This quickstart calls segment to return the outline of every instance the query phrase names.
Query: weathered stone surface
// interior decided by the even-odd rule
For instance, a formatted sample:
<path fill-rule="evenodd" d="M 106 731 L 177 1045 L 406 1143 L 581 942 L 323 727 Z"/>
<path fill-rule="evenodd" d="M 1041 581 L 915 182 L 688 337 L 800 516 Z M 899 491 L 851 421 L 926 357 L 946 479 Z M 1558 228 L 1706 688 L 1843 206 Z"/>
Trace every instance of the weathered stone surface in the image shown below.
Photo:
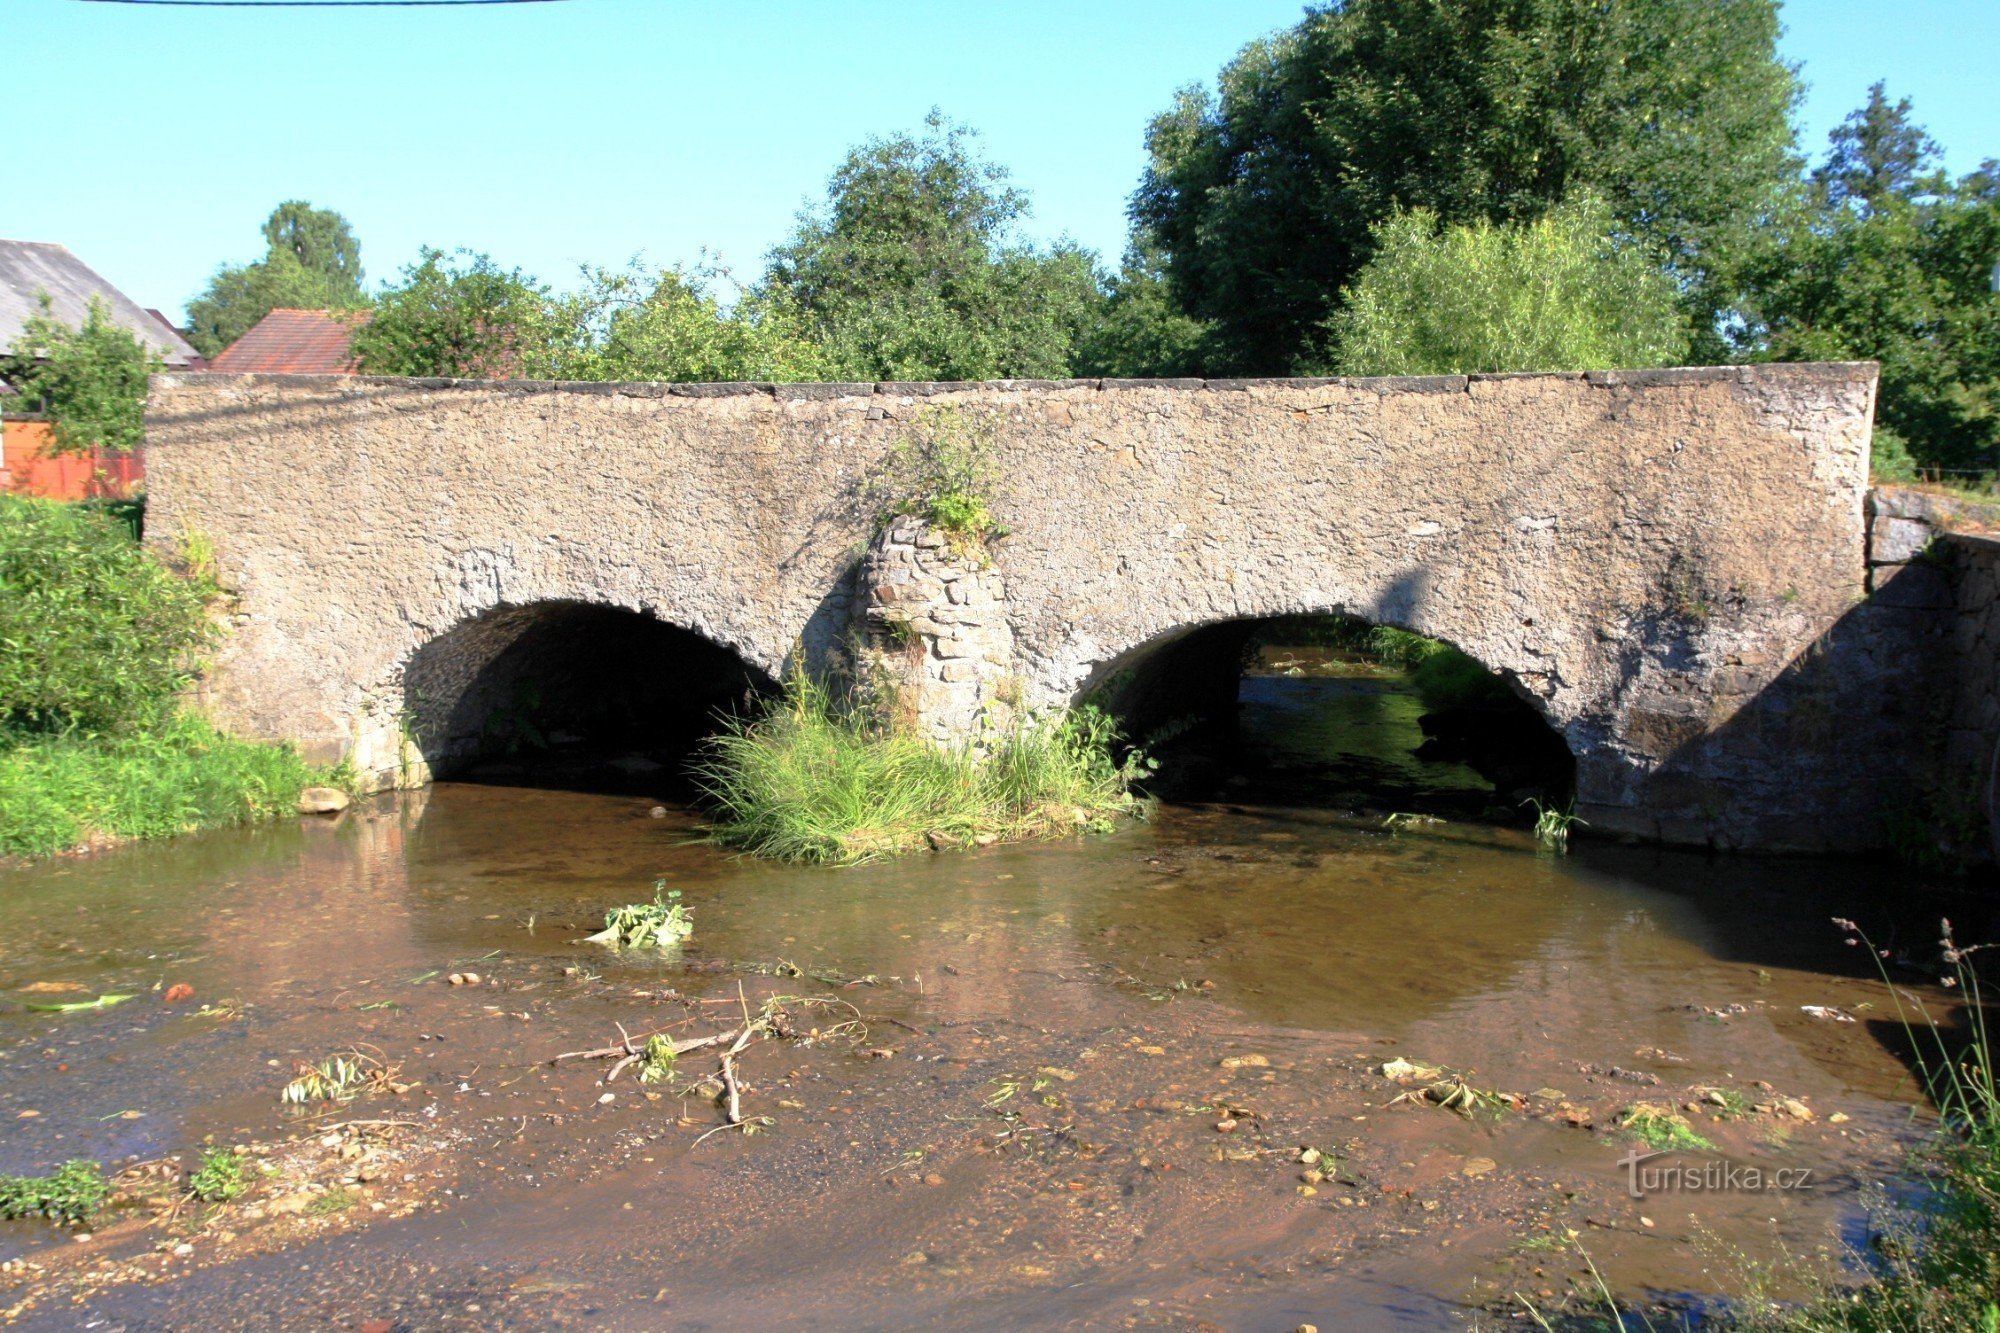
<path fill-rule="evenodd" d="M 950 551 L 909 541 L 910 579 L 856 590 L 854 606 L 992 611 L 976 680 L 922 680 L 925 707 L 954 720 L 1005 695 L 1031 707 L 1064 703 L 1188 644 L 1268 615 L 1339 611 L 1446 639 L 1511 677 L 1579 758 L 1579 808 L 1595 829 L 1742 846 L 1857 844 L 1877 793 L 1857 776 L 1882 738 L 1850 706 L 1874 695 L 1899 650 L 1888 620 L 1849 620 L 1865 589 L 1864 483 L 1873 367 L 1767 366 L 1650 373 L 1383 380 L 837 386 L 824 394 L 765 386 L 630 386 L 207 375 L 156 376 L 149 409 L 149 538 L 163 543 L 196 529 L 213 541 L 221 577 L 240 599 L 240 621 L 203 688 L 227 724 L 344 755 L 375 782 L 422 781 L 403 744 L 405 722 L 455 701 L 413 694 L 405 671 L 423 645 L 493 611 L 569 602 L 631 608 L 695 631 L 773 677 L 796 649 L 816 660 L 846 631 L 854 558 L 874 532 L 856 483 L 908 431 L 918 403 L 948 403 L 993 423 L 1001 482 L 993 504 L 1010 531 L 985 571 L 951 568 Z M 437 692 L 463 688 L 479 666 L 471 657 L 437 677 Z M 505 650 L 498 633 L 467 639 L 467 653 Z M 974 582 L 964 604 L 950 600 L 949 573 Z"/>

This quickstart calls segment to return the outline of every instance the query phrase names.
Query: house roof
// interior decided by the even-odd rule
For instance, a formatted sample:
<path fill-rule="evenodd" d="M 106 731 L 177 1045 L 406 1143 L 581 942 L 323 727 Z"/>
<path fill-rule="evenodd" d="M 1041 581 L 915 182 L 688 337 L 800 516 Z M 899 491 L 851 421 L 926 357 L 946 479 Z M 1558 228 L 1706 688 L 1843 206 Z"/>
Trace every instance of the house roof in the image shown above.
<path fill-rule="evenodd" d="M 157 350 L 167 365 L 181 369 L 200 364 L 199 354 L 171 327 L 145 310 L 59 244 L 0 239 L 0 352 L 10 348 L 21 333 L 28 318 L 40 312 L 40 293 L 48 293 L 55 318 L 80 328 L 92 296 L 106 301 L 114 321 Z"/>
<path fill-rule="evenodd" d="M 274 309 L 209 363 L 208 369 L 218 372 L 247 373 L 337 374 L 354 372 L 355 364 L 349 344 L 357 318 L 324 310 L 280 309 Z"/>

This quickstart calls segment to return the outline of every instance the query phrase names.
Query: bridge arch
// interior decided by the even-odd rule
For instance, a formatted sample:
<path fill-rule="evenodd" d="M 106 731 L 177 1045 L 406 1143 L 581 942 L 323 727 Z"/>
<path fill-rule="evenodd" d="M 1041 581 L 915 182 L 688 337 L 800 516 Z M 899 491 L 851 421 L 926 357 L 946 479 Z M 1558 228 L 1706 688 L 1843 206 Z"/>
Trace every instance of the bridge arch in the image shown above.
<path fill-rule="evenodd" d="M 1362 789 L 1389 798 L 1402 780 L 1420 783 L 1419 770 L 1435 765 L 1468 766 L 1493 787 L 1491 793 L 1456 792 L 1452 812 L 1521 817 L 1530 800 L 1561 806 L 1574 797 L 1576 768 L 1571 742 L 1551 715 L 1547 699 L 1529 690 L 1514 672 L 1495 669 L 1454 644 L 1426 636 L 1403 644 L 1438 655 L 1425 665 L 1384 663 L 1369 634 L 1376 627 L 1407 628 L 1331 609 L 1211 620 L 1162 632 L 1099 665 L 1071 702 L 1098 704 L 1117 718 L 1127 738 L 1156 751 L 1171 785 L 1186 793 L 1201 790 L 1196 775 L 1175 773 L 1177 751 L 1211 765 L 1220 753 L 1260 768 L 1280 754 L 1318 766 L 1370 756 L 1381 770 L 1379 785 L 1365 781 Z M 1229 780 L 1292 804 L 1316 804 L 1314 794 L 1286 792 L 1281 775 L 1235 772 Z M 1183 749 L 1179 739 L 1192 733 L 1202 743 Z M 1350 779 L 1369 766 L 1366 761 L 1350 767 Z"/>
<path fill-rule="evenodd" d="M 429 777 L 511 781 L 530 777 L 557 785 L 617 786 L 622 780 L 658 784 L 678 778 L 681 762 L 722 715 L 745 708 L 774 687 L 769 675 L 710 638 L 647 612 L 598 602 L 553 599 L 496 606 L 469 616 L 419 645 L 402 664 L 400 725 L 411 764 L 420 761 Z"/>

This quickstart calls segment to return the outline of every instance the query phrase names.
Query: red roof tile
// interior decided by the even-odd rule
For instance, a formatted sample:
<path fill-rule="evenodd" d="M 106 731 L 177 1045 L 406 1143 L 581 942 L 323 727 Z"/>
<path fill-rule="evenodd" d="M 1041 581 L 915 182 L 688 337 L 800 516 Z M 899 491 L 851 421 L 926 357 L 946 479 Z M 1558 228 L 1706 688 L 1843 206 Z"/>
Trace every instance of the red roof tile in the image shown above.
<path fill-rule="evenodd" d="M 274 309 L 208 365 L 213 372 L 238 373 L 353 374 L 356 365 L 349 347 L 353 324 L 366 315 L 335 314 L 324 310 Z"/>

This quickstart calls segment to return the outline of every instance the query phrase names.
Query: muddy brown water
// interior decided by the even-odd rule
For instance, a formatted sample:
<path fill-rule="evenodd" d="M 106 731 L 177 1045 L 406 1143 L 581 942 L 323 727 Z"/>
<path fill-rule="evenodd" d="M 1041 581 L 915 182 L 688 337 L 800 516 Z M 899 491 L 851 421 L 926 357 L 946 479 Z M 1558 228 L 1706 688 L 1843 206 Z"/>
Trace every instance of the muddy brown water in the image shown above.
<path fill-rule="evenodd" d="M 1246 1329 L 1455 1327 L 1520 1295 L 1550 1306 L 1586 1277 L 1570 1229 L 1621 1293 L 1702 1303 L 1735 1286 L 1739 1264 L 1777 1265 L 1788 1282 L 1864 1235 L 1863 1185 L 1895 1176 L 1923 1121 L 1872 970 L 1829 922 L 1848 915 L 1919 956 L 1936 923 L 1924 887 L 1878 865 L 1719 858 L 1581 841 L 1567 858 L 1540 854 L 1521 831 L 1459 821 L 1386 829 L 1369 802 L 1387 791 L 1483 796 L 1475 774 L 1411 759 L 1416 708 L 1397 679 L 1276 675 L 1245 686 L 1253 789 L 1291 771 L 1312 804 L 1192 803 L 1112 835 L 831 870 L 761 864 L 694 843 L 695 817 L 639 797 L 447 784 L 321 820 L 218 833 L 8 871 L 0 879 L 0 1172 L 43 1172 L 71 1157 L 121 1164 L 223 1144 L 319 1135 L 330 1120 L 379 1119 L 404 1156 L 339 1209 L 260 1219 L 276 1180 L 233 1207 L 110 1225 L 82 1244 L 40 1223 L 0 1224 L 0 1307 L 32 1327 L 673 1327 L 1147 1326 Z M 781 993 L 852 1005 L 798 1012 L 798 1042 L 760 1042 L 743 1056 L 745 1110 L 768 1126 L 695 1140 L 722 1120 L 699 1079 L 714 1060 L 683 1056 L 680 1085 L 602 1084 L 606 1061 L 544 1062 L 688 1016 L 683 1035 L 726 1027 L 740 989 L 748 1005 Z M 1679 1106 L 1710 1087 L 1812 1110 L 1692 1116 L 1720 1162 L 1812 1172 L 1808 1190 L 1630 1194 L 1616 1112 L 1639 1100 Z M 301 1123 L 276 1098 L 295 1061 L 350 1047 L 377 1054 L 410 1086 Z M 698 929 L 679 957 L 615 955 L 577 943 L 609 905 L 647 897 L 656 878 L 683 891 Z M 1405 1101 L 1378 1067 L 1397 1056 L 1465 1072 L 1473 1086 L 1522 1094 L 1520 1109 L 1469 1117 Z M 102 1013 L 33 1013 L 22 1002 L 112 993 L 136 997 Z M 1304 1145 L 1335 1156 L 1333 1179 L 1302 1182 Z M 856 1012 L 867 1029 L 852 1042 L 811 1036 Z M 1910 973 L 1910 992 L 1942 1006 L 1950 996 Z M 1360 756 L 1307 772 L 1339 743 Z"/>

